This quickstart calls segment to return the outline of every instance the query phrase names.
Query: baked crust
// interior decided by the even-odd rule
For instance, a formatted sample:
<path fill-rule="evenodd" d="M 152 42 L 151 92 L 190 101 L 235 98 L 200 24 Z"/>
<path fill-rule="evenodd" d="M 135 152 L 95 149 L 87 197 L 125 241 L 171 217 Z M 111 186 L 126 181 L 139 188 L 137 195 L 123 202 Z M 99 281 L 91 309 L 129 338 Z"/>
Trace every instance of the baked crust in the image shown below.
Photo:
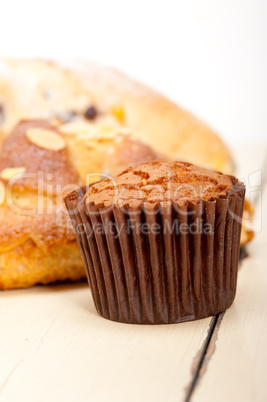
<path fill-rule="evenodd" d="M 26 288 L 36 284 L 47 284 L 59 281 L 76 281 L 80 280 L 86 276 L 80 254 L 77 245 L 76 239 L 72 242 L 68 242 L 58 245 L 54 245 L 46 251 L 38 247 L 32 240 L 29 239 L 15 248 L 0 254 L 0 267 L 1 272 L 0 279 L 0 289 Z"/>
<path fill-rule="evenodd" d="M 187 162 L 178 162 L 152 161 L 139 164 L 133 168 L 129 168 L 122 172 L 118 175 L 111 179 L 103 180 L 90 186 L 85 198 L 87 203 L 97 205 L 103 205 L 109 207 L 113 205 L 120 206 L 126 205 L 137 207 L 144 204 L 153 207 L 159 203 L 167 204 L 173 201 L 178 202 L 183 202 L 188 201 L 192 203 L 199 203 L 200 200 L 205 201 L 209 201 L 216 198 L 226 197 L 229 192 L 233 188 L 234 180 L 233 176 L 229 176 L 194 165 Z"/>

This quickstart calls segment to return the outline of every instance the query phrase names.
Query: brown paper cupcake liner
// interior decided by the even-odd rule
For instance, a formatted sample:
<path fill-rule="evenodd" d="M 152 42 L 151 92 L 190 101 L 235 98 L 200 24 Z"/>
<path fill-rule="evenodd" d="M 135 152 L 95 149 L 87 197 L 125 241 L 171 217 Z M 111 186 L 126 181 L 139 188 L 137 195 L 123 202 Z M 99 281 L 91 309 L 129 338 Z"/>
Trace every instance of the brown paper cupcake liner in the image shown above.
<path fill-rule="evenodd" d="M 148 324 L 174 323 L 203 318 L 225 311 L 232 303 L 235 297 L 240 243 L 241 223 L 245 191 L 244 185 L 238 182 L 227 196 L 209 201 L 201 201 L 197 204 L 186 202 L 179 204 L 174 202 L 164 205 L 160 203 L 151 209 L 144 205 L 134 209 L 128 206 L 107 208 L 102 205 L 86 204 L 83 199 L 84 189 L 79 192 L 73 191 L 64 199 L 71 217 L 85 266 L 95 305 L 99 314 L 108 319 L 127 323 Z"/>

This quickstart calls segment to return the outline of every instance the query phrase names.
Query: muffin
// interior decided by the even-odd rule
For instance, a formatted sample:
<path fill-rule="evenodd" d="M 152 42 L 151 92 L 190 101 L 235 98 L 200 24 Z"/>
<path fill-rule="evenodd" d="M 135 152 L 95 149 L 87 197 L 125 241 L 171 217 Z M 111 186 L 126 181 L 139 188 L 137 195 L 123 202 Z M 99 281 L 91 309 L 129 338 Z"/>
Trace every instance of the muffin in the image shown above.
<path fill-rule="evenodd" d="M 94 301 L 98 313 L 108 319 L 127 323 L 150 324 L 174 323 L 202 318 L 222 312 L 231 305 L 235 298 L 242 215 L 245 191 L 245 186 L 234 177 L 212 171 L 184 162 L 174 162 L 154 161 L 141 164 L 134 168 L 128 168 L 114 178 L 107 179 L 91 185 L 84 194 L 83 191 L 73 191 L 64 198 L 73 224 L 86 270 Z"/>

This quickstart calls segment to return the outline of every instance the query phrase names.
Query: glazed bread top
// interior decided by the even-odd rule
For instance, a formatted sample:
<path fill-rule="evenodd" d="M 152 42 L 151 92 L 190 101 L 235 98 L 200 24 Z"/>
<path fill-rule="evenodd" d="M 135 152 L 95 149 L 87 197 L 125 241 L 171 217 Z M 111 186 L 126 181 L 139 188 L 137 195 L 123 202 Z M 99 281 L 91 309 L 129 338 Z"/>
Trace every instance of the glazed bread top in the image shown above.
<path fill-rule="evenodd" d="M 128 204 L 132 207 L 141 203 L 150 204 L 155 204 L 160 202 L 181 201 L 199 202 L 199 200 L 209 201 L 215 198 L 225 197 L 237 181 L 234 177 L 202 168 L 186 162 L 174 162 L 154 161 L 143 163 L 134 168 L 130 167 L 115 177 L 104 180 L 94 184 L 90 187 L 85 197 L 87 203 L 102 204 L 106 206 L 115 205 L 119 206 Z"/>
<path fill-rule="evenodd" d="M 70 183 L 82 184 L 79 174 L 71 162 L 67 143 L 62 135 L 55 126 L 48 121 L 42 120 L 32 120 L 28 121 L 22 121 L 6 138 L 2 146 L 0 162 L 0 179 L 7 183 L 12 177 L 17 176 L 13 186 L 14 189 L 23 191 L 26 189 L 32 191 L 40 191 L 45 194 L 50 188 L 56 190 L 56 185 L 64 186 Z M 38 187 L 38 180 L 42 179 L 42 188 Z"/>

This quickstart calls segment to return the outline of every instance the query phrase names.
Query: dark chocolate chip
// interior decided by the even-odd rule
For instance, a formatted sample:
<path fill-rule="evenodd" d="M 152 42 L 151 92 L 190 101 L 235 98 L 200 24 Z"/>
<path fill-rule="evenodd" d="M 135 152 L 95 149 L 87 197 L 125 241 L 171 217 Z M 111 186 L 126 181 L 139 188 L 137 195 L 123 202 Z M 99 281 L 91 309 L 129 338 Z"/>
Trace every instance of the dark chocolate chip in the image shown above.
<path fill-rule="evenodd" d="M 87 119 L 91 120 L 95 119 L 98 113 L 97 109 L 93 106 L 91 106 L 85 111 L 84 115 L 86 119 L 87 117 Z"/>

